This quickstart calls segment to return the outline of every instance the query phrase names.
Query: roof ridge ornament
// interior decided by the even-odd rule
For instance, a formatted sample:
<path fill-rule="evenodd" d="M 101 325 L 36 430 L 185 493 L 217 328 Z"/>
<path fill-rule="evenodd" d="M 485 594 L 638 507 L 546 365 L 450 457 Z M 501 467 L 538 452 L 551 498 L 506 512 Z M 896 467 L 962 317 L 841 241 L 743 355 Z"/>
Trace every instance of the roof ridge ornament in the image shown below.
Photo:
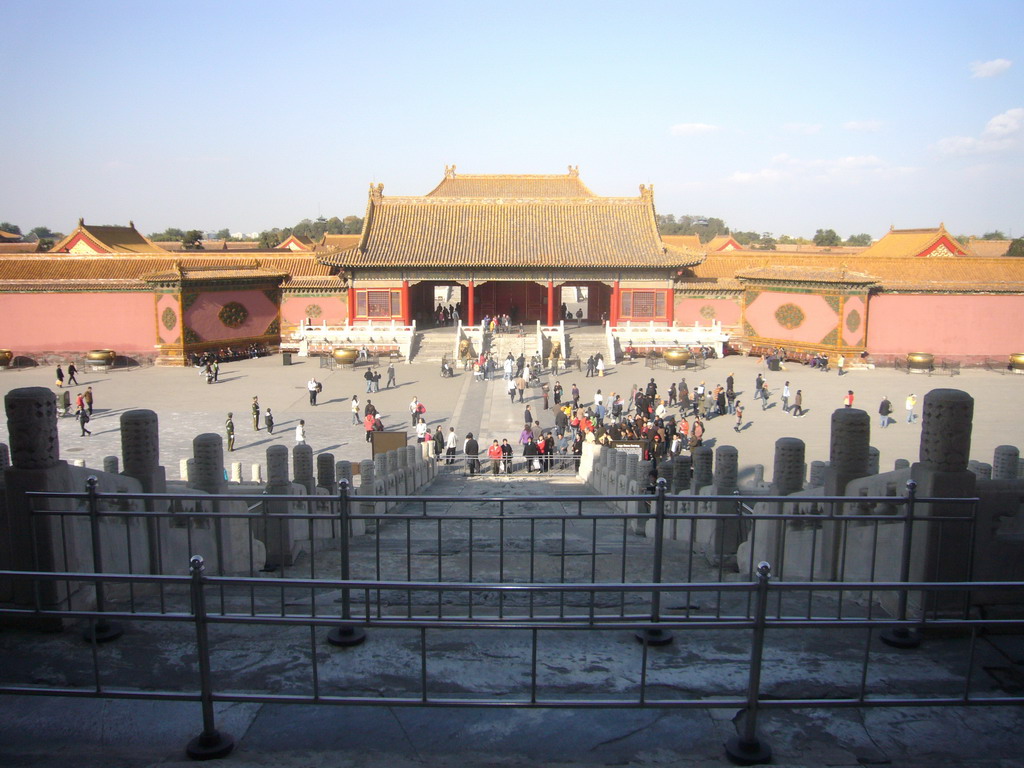
<path fill-rule="evenodd" d="M 379 202 L 382 198 L 383 190 L 384 186 L 383 183 L 375 184 L 371 182 L 370 185 L 370 197 L 372 201 Z"/>
<path fill-rule="evenodd" d="M 579 169 L 578 165 L 572 166 L 574 165 L 568 165 L 568 174 L 570 178 L 577 178 L 579 175 Z"/>
<path fill-rule="evenodd" d="M 456 175 L 456 165 L 450 165 L 445 164 L 444 178 L 454 178 Z"/>

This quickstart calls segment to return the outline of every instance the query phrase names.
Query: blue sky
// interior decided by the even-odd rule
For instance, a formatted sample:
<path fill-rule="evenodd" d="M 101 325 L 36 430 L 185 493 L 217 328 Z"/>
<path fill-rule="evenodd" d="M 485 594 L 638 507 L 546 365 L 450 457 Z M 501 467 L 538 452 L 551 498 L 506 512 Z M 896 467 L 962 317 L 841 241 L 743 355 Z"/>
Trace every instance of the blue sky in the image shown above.
<path fill-rule="evenodd" d="M 363 214 L 369 182 L 384 182 L 385 195 L 424 194 L 437 184 L 447 163 L 464 173 L 561 173 L 572 163 L 597 195 L 637 195 L 639 183 L 653 184 L 658 212 L 721 217 L 733 228 L 810 237 L 818 227 L 881 236 L 887 229 L 945 225 L 957 234 L 1000 230 L 1024 236 L 1024 2 L 530 2 L 80 2 L 5 0 L 0 6 L 0 77 L 5 93 L 0 143 L 4 150 L 0 220 L 68 232 L 80 216 L 93 223 L 134 223 L 146 233 L 172 227 L 250 231 L 293 224 L 304 217 Z"/>

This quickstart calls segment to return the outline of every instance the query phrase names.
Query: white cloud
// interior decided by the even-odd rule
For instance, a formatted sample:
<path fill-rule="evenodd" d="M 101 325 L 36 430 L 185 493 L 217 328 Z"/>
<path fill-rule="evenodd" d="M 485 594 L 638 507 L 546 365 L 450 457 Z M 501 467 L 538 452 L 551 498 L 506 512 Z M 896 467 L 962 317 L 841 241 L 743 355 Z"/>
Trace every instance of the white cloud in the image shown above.
<path fill-rule="evenodd" d="M 1024 127 L 1024 108 L 1014 108 L 991 118 L 979 137 L 954 136 L 942 139 L 935 144 L 937 150 L 943 154 L 976 154 L 996 152 L 1007 149 L 1017 144 Z"/>
<path fill-rule="evenodd" d="M 1011 67 L 1012 63 L 1009 59 L 1000 58 L 984 62 L 978 61 L 970 63 L 973 78 L 987 78 L 1000 75 Z"/>
<path fill-rule="evenodd" d="M 800 159 L 787 154 L 780 154 L 770 159 L 764 168 L 754 171 L 735 171 L 726 180 L 736 184 L 747 184 L 781 182 L 793 184 L 811 182 L 831 183 L 856 182 L 869 179 L 874 181 L 909 175 L 915 172 L 915 168 L 889 165 L 876 155 L 847 156 L 834 158 Z"/>
<path fill-rule="evenodd" d="M 842 127 L 846 130 L 856 132 L 875 132 L 880 130 L 883 126 L 883 122 L 878 120 L 852 120 L 844 123 Z"/>
<path fill-rule="evenodd" d="M 811 135 L 819 133 L 822 128 L 822 124 L 817 124 L 797 122 L 792 122 L 790 123 L 784 124 L 783 128 L 788 132 L 804 135 Z"/>
<path fill-rule="evenodd" d="M 718 131 L 719 127 L 714 125 L 703 123 L 680 123 L 671 126 L 670 133 L 675 136 L 689 136 L 710 133 Z"/>

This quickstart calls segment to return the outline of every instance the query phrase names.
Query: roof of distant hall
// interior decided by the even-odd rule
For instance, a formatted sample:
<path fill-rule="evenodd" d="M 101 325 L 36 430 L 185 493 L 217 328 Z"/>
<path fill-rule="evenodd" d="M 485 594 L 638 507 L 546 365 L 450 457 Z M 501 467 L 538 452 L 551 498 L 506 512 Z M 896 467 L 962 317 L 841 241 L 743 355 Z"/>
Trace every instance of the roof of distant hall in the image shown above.
<path fill-rule="evenodd" d="M 697 265 L 704 259 L 704 252 L 665 244 L 657 231 L 652 189 L 641 185 L 638 197 L 598 197 L 580 183 L 575 169 L 561 176 L 456 176 L 453 167 L 448 167 L 443 181 L 429 195 L 384 197 L 382 184 L 371 184 L 364 229 L 356 246 L 338 252 L 321 254 L 322 262 L 347 268 L 544 268 L 631 267 L 667 269 Z"/>
<path fill-rule="evenodd" d="M 167 252 L 142 235 L 134 226 L 134 222 L 129 222 L 129 226 L 87 225 L 80 217 L 77 227 L 51 249 L 50 253 L 56 254 L 67 253 L 79 243 L 84 242 L 89 250 L 97 250 L 101 253 L 143 253 L 150 254 Z"/>

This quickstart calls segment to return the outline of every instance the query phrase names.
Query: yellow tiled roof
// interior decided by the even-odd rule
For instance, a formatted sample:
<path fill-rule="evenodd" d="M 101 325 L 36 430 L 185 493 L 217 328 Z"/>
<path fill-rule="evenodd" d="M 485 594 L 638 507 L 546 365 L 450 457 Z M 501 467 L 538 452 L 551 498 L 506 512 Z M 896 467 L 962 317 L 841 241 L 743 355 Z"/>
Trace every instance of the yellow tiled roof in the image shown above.
<path fill-rule="evenodd" d="M 570 167 L 568 174 L 558 175 L 456 175 L 454 165 L 445 168 L 445 177 L 435 189 L 428 193 L 426 197 L 540 199 L 555 198 L 592 198 L 596 196 L 579 180 L 578 169 Z"/>
<path fill-rule="evenodd" d="M 701 243 L 698 235 L 662 235 L 662 239 L 665 244 L 689 248 L 696 251 L 703 251 L 708 249 Z"/>
<path fill-rule="evenodd" d="M 927 250 L 941 239 L 945 237 L 957 248 L 963 253 L 963 248 L 953 236 L 941 225 L 937 228 L 914 229 L 900 230 L 892 229 L 879 240 L 861 252 L 860 258 L 875 257 L 915 257 Z"/>
<path fill-rule="evenodd" d="M 34 253 L 39 251 L 39 241 L 33 241 L 31 242 L 0 242 L 0 254 L 7 253 Z"/>
<path fill-rule="evenodd" d="M 968 241 L 967 248 L 970 254 L 974 256 L 992 258 L 1005 256 L 1013 240 L 985 240 L 976 238 L 972 238 Z"/>
<path fill-rule="evenodd" d="M 338 248 L 343 249 L 352 247 L 359 243 L 360 238 L 360 234 L 327 234 L 325 233 L 318 244 L 318 248 Z"/>
<path fill-rule="evenodd" d="M 720 235 L 711 239 L 705 246 L 708 251 L 718 251 L 731 243 L 734 250 L 738 249 L 742 247 L 731 235 Z"/>
<path fill-rule="evenodd" d="M 366 221 L 358 244 L 341 252 L 321 254 L 322 262 L 347 268 L 460 268 L 643 267 L 674 268 L 699 264 L 704 253 L 664 243 L 657 232 L 652 190 L 642 186 L 639 197 L 563 197 L 531 198 L 429 196 L 383 197 L 381 185 L 371 185 Z M 542 177 L 486 177 L 490 179 L 517 179 Z M 445 181 L 456 178 L 452 169 Z M 578 180 L 571 172 L 566 179 Z"/>
<path fill-rule="evenodd" d="M 44 254 L 0 256 L 0 290 L 4 289 L 4 284 L 18 281 L 51 282 L 57 291 L 65 281 L 116 281 L 141 282 L 147 275 L 171 273 L 179 263 L 186 273 L 193 270 L 220 270 L 224 272 L 259 269 L 269 274 L 324 277 L 334 274 L 335 268 L 319 263 L 312 253 L 301 253 L 294 256 L 279 252 L 265 257 L 261 254 L 255 258 L 252 254 L 235 256 L 221 252 L 204 255 L 189 251 L 189 255 L 144 254 L 137 256 L 101 255 L 85 256 Z"/>
<path fill-rule="evenodd" d="M 691 269 L 696 283 L 710 284 L 714 281 L 726 285 L 738 276 L 758 269 L 785 270 L 790 279 L 798 279 L 802 273 L 809 281 L 829 270 L 860 273 L 874 279 L 884 291 L 929 291 L 962 293 L 981 292 L 1024 292 L 1024 259 L 942 257 L 924 258 L 853 255 L 808 254 L 777 251 L 732 251 L 710 253 L 702 264 Z M 690 285 L 689 281 L 681 281 L 680 286 Z"/>
<path fill-rule="evenodd" d="M 129 226 L 86 225 L 83 219 L 79 219 L 78 226 L 68 235 L 53 247 L 51 253 L 59 253 L 66 252 L 67 245 L 79 234 L 83 234 L 99 246 L 110 253 L 160 253 L 165 251 L 146 238 L 134 227 L 134 223 L 130 221 Z"/>

